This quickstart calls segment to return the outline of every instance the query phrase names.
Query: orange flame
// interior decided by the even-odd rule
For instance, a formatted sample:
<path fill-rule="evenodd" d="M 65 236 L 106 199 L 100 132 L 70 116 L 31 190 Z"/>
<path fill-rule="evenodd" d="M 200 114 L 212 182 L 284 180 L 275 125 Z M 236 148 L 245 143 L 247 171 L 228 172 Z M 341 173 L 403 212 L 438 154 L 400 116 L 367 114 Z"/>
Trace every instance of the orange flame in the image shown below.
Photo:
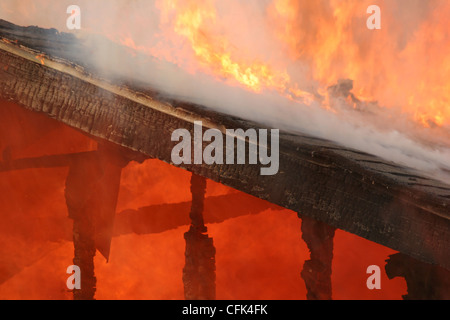
<path fill-rule="evenodd" d="M 171 16 L 174 16 L 172 26 L 175 33 L 187 40 L 195 55 L 203 68 L 216 75 L 226 79 L 233 79 L 239 83 L 252 90 L 258 92 L 265 88 L 269 88 L 281 91 L 285 90 L 290 78 L 286 71 L 281 71 L 275 70 L 268 64 L 252 59 L 247 59 L 239 57 L 237 49 L 233 47 L 225 37 L 219 34 L 215 34 L 209 30 L 210 26 L 214 26 L 218 18 L 217 14 L 213 1 L 202 1 L 200 6 L 200 1 L 191 1 L 167 0 L 159 2 L 163 21 L 169 21 Z"/>
<path fill-rule="evenodd" d="M 368 30 L 366 26 L 368 6 L 374 4 L 372 0 L 340 0 L 318 1 L 280 0 L 253 1 L 179 0 L 156 0 L 120 7 L 121 14 L 133 16 L 134 24 L 122 24 L 119 31 L 112 31 L 119 22 L 115 19 L 99 19 L 88 22 L 88 15 L 84 19 L 84 30 L 102 33 L 132 48 L 174 63 L 193 73 L 201 71 L 212 75 L 230 85 L 238 85 L 255 92 L 274 90 L 290 99 L 309 103 L 315 100 L 317 93 L 327 93 L 327 88 L 341 79 L 354 79 L 353 93 L 361 100 L 376 100 L 381 106 L 405 113 L 421 125 L 428 127 L 450 126 L 450 28 L 448 17 L 450 13 L 450 3 L 446 0 L 413 1 L 407 4 L 403 1 L 378 0 L 382 15 L 382 30 Z M 32 0 L 25 0 L 11 8 L 11 0 L 0 5 L 5 12 L 22 21 L 36 17 L 41 7 L 58 12 L 64 11 L 60 7 L 55 9 L 54 1 L 40 0 L 38 6 Z M 159 22 L 148 23 L 148 11 L 159 10 Z M 238 33 L 246 36 L 246 42 L 238 44 L 232 36 Z M 248 32 L 250 28 L 258 24 L 267 26 L 264 31 Z M 265 47 L 270 53 L 264 52 L 256 44 L 261 40 L 271 44 Z M 249 7 L 251 3 L 258 6 L 258 13 L 242 10 Z M 152 28 L 159 23 L 162 33 L 152 34 Z M 141 32 L 147 26 L 150 30 L 149 37 L 143 37 Z M 240 20 L 234 17 L 242 11 L 246 11 L 246 16 Z M 139 42 L 152 36 L 158 42 Z M 223 6 L 233 9 L 228 15 L 223 13 Z M 325 96 L 323 107 L 332 110 Z M 100 8 L 103 4 L 93 5 L 92 10 Z M 294 71 L 290 66 L 300 66 L 299 71 Z M 84 0 L 82 4 L 86 7 L 88 2 Z"/>
<path fill-rule="evenodd" d="M 36 55 L 35 58 L 40 61 L 41 64 L 44 65 L 45 65 L 45 58 L 44 60 L 45 55 L 43 54 L 38 54 L 40 55 Z"/>
<path fill-rule="evenodd" d="M 450 5 L 448 1 L 434 0 L 427 4 L 422 3 L 413 8 L 403 8 L 403 3 L 382 1 L 382 29 L 374 31 L 365 29 L 366 9 L 373 1 L 331 1 L 327 4 L 316 2 L 289 0 L 274 0 L 268 11 L 269 18 L 275 25 L 275 32 L 292 59 L 296 61 L 306 61 L 311 67 L 311 78 L 318 80 L 323 86 L 327 86 L 341 79 L 349 78 L 355 80 L 355 90 L 360 96 L 375 97 L 383 106 L 398 108 L 409 114 L 417 121 L 426 126 L 441 126 L 450 124 L 450 39 L 450 24 L 447 19 L 450 14 Z M 409 15 L 416 15 L 416 19 L 410 19 L 405 12 Z M 411 25 L 410 20 L 415 20 L 416 24 Z"/>
<path fill-rule="evenodd" d="M 240 28 L 240 25 L 230 26 L 228 21 L 217 12 L 218 3 L 213 0 L 202 1 L 158 0 L 156 6 L 161 12 L 161 26 L 164 37 L 176 45 L 176 49 L 171 51 L 163 43 L 153 47 L 137 46 L 131 38 L 127 38 L 121 43 L 132 48 L 175 63 L 192 72 L 201 71 L 214 75 L 230 84 L 237 84 L 255 92 L 274 90 L 292 100 L 298 100 L 308 104 L 317 100 L 315 93 L 321 92 L 326 94 L 326 88 L 342 79 L 353 79 L 355 86 L 353 93 L 362 101 L 378 101 L 380 105 L 397 109 L 408 114 L 418 123 L 426 127 L 450 125 L 450 82 L 447 76 L 450 72 L 450 28 L 447 18 L 450 14 L 450 5 L 447 1 L 433 0 L 435 6 L 429 6 L 413 32 L 399 26 L 394 12 L 400 9 L 386 2 L 383 7 L 383 29 L 378 31 L 368 30 L 366 25 L 368 1 L 332 1 L 328 4 L 294 0 L 275 0 L 267 7 L 266 22 L 273 26 L 274 37 L 279 40 L 273 46 L 284 52 L 285 61 L 265 61 L 251 42 L 239 50 L 226 35 L 226 28 Z M 320 86 L 313 90 L 305 90 L 300 83 L 295 82 L 287 70 L 287 63 L 296 63 L 309 65 L 307 78 L 312 82 L 317 80 Z M 349 101 L 350 107 L 355 107 L 355 101 Z M 324 108 L 331 110 L 325 99 Z M 405 43 L 399 44 L 400 39 Z"/>

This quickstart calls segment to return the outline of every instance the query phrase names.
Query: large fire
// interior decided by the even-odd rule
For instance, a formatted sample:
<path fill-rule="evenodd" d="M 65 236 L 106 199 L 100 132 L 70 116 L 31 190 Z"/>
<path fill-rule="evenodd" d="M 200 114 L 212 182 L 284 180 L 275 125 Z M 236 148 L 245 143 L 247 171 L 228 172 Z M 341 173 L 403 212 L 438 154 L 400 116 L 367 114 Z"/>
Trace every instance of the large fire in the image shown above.
<path fill-rule="evenodd" d="M 382 0 L 332 0 L 328 1 L 268 0 L 263 1 L 171 0 L 135 1 L 131 4 L 123 0 L 117 0 L 113 5 L 107 1 L 92 2 L 81 0 L 77 4 L 84 10 L 82 31 L 101 34 L 121 44 L 154 57 L 171 62 L 192 73 L 207 73 L 230 85 L 241 86 L 254 92 L 276 91 L 290 99 L 308 103 L 319 101 L 325 109 L 333 110 L 326 98 L 327 88 L 342 79 L 352 79 L 354 83 L 353 94 L 362 101 L 376 101 L 379 108 L 400 112 L 424 127 L 443 127 L 447 131 L 450 124 L 450 26 L 448 20 L 450 13 L 450 3 L 446 0 L 415 1 L 411 2 Z M 35 1 L 23 0 L 20 5 L 10 0 L 0 3 L 0 13 L 20 24 L 34 24 L 46 27 L 56 27 L 65 32 L 65 11 L 70 2 L 46 0 Z M 381 8 L 381 30 L 369 30 L 366 26 L 367 8 L 375 3 Z"/>

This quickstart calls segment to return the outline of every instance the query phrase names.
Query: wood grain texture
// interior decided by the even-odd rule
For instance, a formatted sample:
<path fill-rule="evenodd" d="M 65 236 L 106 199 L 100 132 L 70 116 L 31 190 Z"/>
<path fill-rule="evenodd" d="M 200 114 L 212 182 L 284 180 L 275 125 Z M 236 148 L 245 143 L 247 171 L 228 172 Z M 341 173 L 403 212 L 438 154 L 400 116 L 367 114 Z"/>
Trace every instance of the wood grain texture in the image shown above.
<path fill-rule="evenodd" d="M 428 178 L 419 172 L 395 164 L 365 153 L 340 146 L 330 142 L 305 135 L 296 135 L 280 132 L 280 172 L 273 176 L 260 176 L 260 165 L 183 165 L 182 168 L 291 210 L 399 251 L 422 261 L 439 265 L 450 270 L 450 186 Z M 146 91 L 117 86 L 98 79 L 84 69 L 65 59 L 62 41 L 51 44 L 56 49 L 46 57 L 44 66 L 35 56 L 35 52 L 23 47 L 40 41 L 28 35 L 28 44 L 23 36 L 16 36 L 10 31 L 2 31 L 0 23 L 0 36 L 7 36 L 13 43 L 0 42 L 0 99 L 10 100 L 28 109 L 39 112 L 93 136 L 144 154 L 171 164 L 171 151 L 176 143 L 171 141 L 171 134 L 177 128 L 187 128 L 193 135 L 193 120 L 203 120 L 205 128 L 217 127 L 225 137 L 224 129 L 257 128 L 262 127 L 250 121 L 219 113 L 201 106 L 186 103 Z M 38 48 L 45 47 L 34 44 Z"/>

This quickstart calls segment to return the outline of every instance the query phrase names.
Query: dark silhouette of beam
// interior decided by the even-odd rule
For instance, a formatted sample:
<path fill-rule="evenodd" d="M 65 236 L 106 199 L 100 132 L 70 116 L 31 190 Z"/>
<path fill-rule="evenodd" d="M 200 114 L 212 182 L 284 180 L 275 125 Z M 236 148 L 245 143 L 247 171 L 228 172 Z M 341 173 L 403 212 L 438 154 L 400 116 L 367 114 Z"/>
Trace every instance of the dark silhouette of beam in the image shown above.
<path fill-rule="evenodd" d="M 186 212 L 190 212 L 192 205 L 192 201 L 186 201 L 175 203 L 165 203 L 143 207 L 136 210 L 131 209 L 122 211 L 116 215 L 114 236 L 133 233 L 138 234 L 148 234 L 164 232 L 168 230 L 175 229 L 181 226 L 190 225 L 191 221 Z M 238 192 L 224 195 L 206 197 L 204 200 L 203 215 L 204 223 L 220 223 L 230 219 L 248 215 L 253 215 L 258 214 L 268 209 L 275 210 L 285 210 L 280 207 L 246 194 Z"/>
<path fill-rule="evenodd" d="M 450 272 L 447 270 L 438 266 L 424 263 L 401 253 L 397 253 L 389 256 L 385 268 L 387 275 L 390 279 L 397 277 L 402 277 L 406 280 L 407 286 L 407 294 L 402 296 L 404 300 L 450 300 Z"/>
<path fill-rule="evenodd" d="M 38 168 L 48 168 L 65 167 L 69 167 L 71 163 L 79 161 L 79 159 L 89 156 L 97 151 L 89 151 L 85 152 L 68 154 L 54 155 L 27 158 L 17 159 L 4 159 L 0 163 L 0 172 Z"/>
<path fill-rule="evenodd" d="M 192 204 L 190 213 L 191 225 L 189 231 L 183 234 L 186 242 L 185 259 L 185 266 L 183 270 L 183 279 L 185 295 L 185 300 L 214 300 L 216 296 L 216 287 L 215 283 L 216 277 L 215 270 L 215 249 L 212 238 L 207 235 L 207 229 L 204 224 L 203 215 L 204 200 L 206 189 L 206 179 L 200 176 L 193 174 L 191 180 Z"/>
<path fill-rule="evenodd" d="M 81 268 L 81 289 L 73 289 L 74 300 L 90 300 L 94 299 L 96 288 L 96 280 L 94 272 L 94 259 L 97 248 L 108 261 L 109 257 L 118 193 L 119 191 L 121 170 L 129 162 L 122 157 L 119 150 L 100 144 L 97 151 L 90 153 L 78 158 L 70 163 L 65 192 L 67 206 L 70 218 L 74 220 L 73 229 L 74 255 L 73 263 Z"/>
<path fill-rule="evenodd" d="M 333 241 L 335 232 L 335 228 L 314 219 L 305 216 L 301 216 L 302 222 L 301 231 L 302 229 L 302 238 L 306 243 L 310 251 L 310 260 L 305 261 L 301 275 L 305 282 L 307 290 L 307 300 L 332 300 L 332 294 L 331 276 L 332 270 L 333 248 Z"/>

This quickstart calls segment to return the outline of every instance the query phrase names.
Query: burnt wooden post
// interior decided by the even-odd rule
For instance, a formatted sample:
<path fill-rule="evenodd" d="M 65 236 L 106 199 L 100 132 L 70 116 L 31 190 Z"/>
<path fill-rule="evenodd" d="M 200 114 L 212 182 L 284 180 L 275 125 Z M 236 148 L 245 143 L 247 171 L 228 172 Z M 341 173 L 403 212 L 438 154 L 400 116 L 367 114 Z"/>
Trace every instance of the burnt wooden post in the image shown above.
<path fill-rule="evenodd" d="M 185 295 L 185 300 L 214 300 L 216 296 L 215 277 L 215 248 L 213 244 L 213 239 L 206 234 L 207 230 L 203 220 L 203 214 L 204 200 L 206 188 L 206 179 L 193 173 L 191 180 L 192 204 L 190 215 L 191 223 L 190 230 L 183 235 L 186 241 L 185 262 L 185 266 L 183 270 L 183 279 Z"/>
<path fill-rule="evenodd" d="M 324 223 L 308 217 L 298 215 L 302 220 L 302 238 L 306 243 L 310 251 L 310 260 L 305 261 L 301 275 L 305 282 L 307 290 L 307 300 L 332 300 L 332 294 L 331 277 L 332 269 L 333 247 L 333 241 L 335 232 L 335 228 L 331 227 Z"/>
<path fill-rule="evenodd" d="M 397 277 L 401 277 L 405 278 L 407 285 L 407 294 L 402 296 L 404 300 L 450 300 L 450 272 L 440 267 L 422 262 L 401 253 L 390 255 L 385 268 L 387 275 L 390 279 Z"/>
<path fill-rule="evenodd" d="M 119 190 L 121 170 L 127 162 L 121 158 L 113 151 L 100 145 L 97 152 L 89 153 L 82 157 L 78 157 L 70 163 L 65 192 L 66 200 L 69 216 L 73 221 L 74 258 L 73 263 L 81 269 L 81 289 L 74 289 L 73 294 L 75 300 L 94 300 L 96 288 L 96 280 L 94 272 L 94 259 L 97 248 L 108 260 L 117 200 Z"/>
<path fill-rule="evenodd" d="M 69 216 L 73 220 L 74 264 L 81 268 L 81 289 L 74 289 L 73 294 L 75 300 L 90 300 L 94 298 L 96 287 L 96 279 L 94 275 L 94 258 L 96 251 L 94 236 L 95 238 L 95 233 L 92 208 L 92 203 L 95 193 L 95 181 L 91 180 L 95 175 L 94 173 L 99 170 L 98 163 L 94 157 L 85 157 L 77 160 L 70 165 L 66 183 L 65 195 Z"/>

